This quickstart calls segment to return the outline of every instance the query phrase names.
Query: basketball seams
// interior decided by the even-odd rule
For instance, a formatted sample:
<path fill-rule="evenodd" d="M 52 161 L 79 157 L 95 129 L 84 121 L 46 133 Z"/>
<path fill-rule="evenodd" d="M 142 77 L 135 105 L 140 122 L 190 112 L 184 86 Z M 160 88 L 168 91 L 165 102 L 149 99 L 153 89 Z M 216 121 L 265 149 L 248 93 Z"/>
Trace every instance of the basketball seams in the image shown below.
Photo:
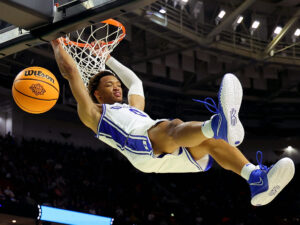
<path fill-rule="evenodd" d="M 38 111 L 34 111 L 30 109 L 29 109 L 21 104 L 20 101 L 18 101 L 17 97 L 13 95 L 13 97 L 18 106 L 23 110 L 28 112 L 37 114 L 45 112 L 42 110 Z"/>
<path fill-rule="evenodd" d="M 53 85 L 45 81 L 37 79 L 29 78 L 18 78 L 20 79 L 16 79 L 14 82 L 14 83 L 20 80 L 33 80 L 45 83 L 51 86 L 59 93 L 59 90 Z"/>
<path fill-rule="evenodd" d="M 13 87 L 17 92 L 27 97 L 39 100 L 46 101 L 51 101 L 58 100 L 58 98 L 52 99 L 43 99 L 31 96 L 28 95 L 23 93 L 24 92 L 19 91 L 15 86 L 15 85 L 14 83 Z"/>

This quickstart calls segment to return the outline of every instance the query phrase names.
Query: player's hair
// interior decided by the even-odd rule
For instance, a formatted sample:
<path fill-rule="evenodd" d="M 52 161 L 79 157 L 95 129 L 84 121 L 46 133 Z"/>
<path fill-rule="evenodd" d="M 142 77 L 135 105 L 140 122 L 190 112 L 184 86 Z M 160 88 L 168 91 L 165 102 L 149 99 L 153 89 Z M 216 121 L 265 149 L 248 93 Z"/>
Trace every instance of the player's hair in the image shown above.
<path fill-rule="evenodd" d="M 108 70 L 103 70 L 105 71 L 101 71 L 95 75 L 90 78 L 88 85 L 88 90 L 89 94 L 93 101 L 93 102 L 98 103 L 98 102 L 95 96 L 94 97 L 94 93 L 98 86 L 100 82 L 100 79 L 105 76 L 116 76 L 113 72 Z"/>

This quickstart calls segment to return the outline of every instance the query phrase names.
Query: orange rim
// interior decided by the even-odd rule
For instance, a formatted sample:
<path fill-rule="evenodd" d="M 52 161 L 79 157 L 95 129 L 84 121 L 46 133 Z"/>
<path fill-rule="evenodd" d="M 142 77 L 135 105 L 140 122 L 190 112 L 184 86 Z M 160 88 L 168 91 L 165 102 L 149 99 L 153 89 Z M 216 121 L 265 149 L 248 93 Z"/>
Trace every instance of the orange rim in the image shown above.
<path fill-rule="evenodd" d="M 103 23 L 108 24 L 121 28 L 123 33 L 120 36 L 118 42 L 119 42 L 125 37 L 126 33 L 125 27 L 119 22 L 113 19 L 108 19 L 100 22 Z M 85 43 L 76 42 L 72 41 L 68 41 L 66 38 L 62 37 L 64 45 L 75 45 L 79 47 L 86 47 L 87 45 L 92 47 L 92 45 Z M 107 44 L 111 44 L 115 41 L 111 41 L 110 42 L 106 42 L 103 44 L 109 45 Z"/>

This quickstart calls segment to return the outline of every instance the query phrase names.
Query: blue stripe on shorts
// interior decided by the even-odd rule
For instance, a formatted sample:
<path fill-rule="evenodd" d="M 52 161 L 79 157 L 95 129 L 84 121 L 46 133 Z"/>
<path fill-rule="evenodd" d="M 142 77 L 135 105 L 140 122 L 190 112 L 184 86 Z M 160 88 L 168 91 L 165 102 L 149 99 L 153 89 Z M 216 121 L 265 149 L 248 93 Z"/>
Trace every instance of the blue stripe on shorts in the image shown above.
<path fill-rule="evenodd" d="M 123 146 L 120 148 L 123 152 L 125 149 L 136 154 L 148 154 L 152 155 L 152 147 L 147 136 L 137 135 L 131 135 L 125 132 L 125 131 L 110 120 L 105 117 L 102 117 L 100 125 L 98 129 L 98 135 L 105 136 L 106 138 L 110 138 L 114 140 L 114 142 L 116 142 L 118 146 Z"/>

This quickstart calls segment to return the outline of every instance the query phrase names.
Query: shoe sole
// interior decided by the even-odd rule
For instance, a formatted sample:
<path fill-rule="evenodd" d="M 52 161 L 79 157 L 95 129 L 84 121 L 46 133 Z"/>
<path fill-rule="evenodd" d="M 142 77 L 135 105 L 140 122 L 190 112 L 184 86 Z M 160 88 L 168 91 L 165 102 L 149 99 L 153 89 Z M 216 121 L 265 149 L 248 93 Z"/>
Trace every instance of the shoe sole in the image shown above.
<path fill-rule="evenodd" d="M 240 108 L 242 100 L 243 94 L 243 90 L 241 85 L 239 81 L 235 75 L 229 73 L 224 75 L 222 82 L 221 87 L 218 98 L 219 98 L 220 105 L 222 109 L 223 113 L 221 113 L 223 117 L 225 117 L 227 124 L 227 140 L 229 144 L 233 146 L 237 146 L 241 144 L 244 138 L 244 129 L 242 124 L 239 119 L 238 115 Z"/>
<path fill-rule="evenodd" d="M 267 174 L 269 186 L 268 190 L 262 193 L 258 194 L 251 199 L 251 204 L 255 206 L 260 206 L 265 205 L 271 202 L 283 189 L 291 180 L 293 178 L 295 171 L 295 167 L 293 161 L 289 158 L 283 158 L 277 162 Z"/>

